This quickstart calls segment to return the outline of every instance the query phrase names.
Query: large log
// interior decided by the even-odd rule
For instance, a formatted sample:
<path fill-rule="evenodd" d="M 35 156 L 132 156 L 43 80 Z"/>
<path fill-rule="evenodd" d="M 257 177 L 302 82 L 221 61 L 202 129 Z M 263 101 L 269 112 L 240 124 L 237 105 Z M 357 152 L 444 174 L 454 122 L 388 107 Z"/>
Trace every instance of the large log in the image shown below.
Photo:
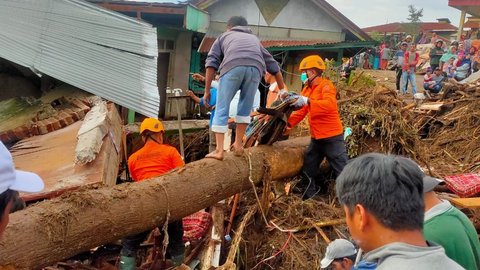
<path fill-rule="evenodd" d="M 150 229 L 164 222 L 169 211 L 171 220 L 177 220 L 235 194 L 251 188 L 249 177 L 258 185 L 268 173 L 274 180 L 293 176 L 298 174 L 303 164 L 303 153 L 309 141 L 307 137 L 278 143 L 273 146 L 262 146 L 251 148 L 247 157 L 235 157 L 228 153 L 224 161 L 205 159 L 188 164 L 182 169 L 154 179 L 137 183 L 77 191 L 52 200 L 39 203 L 24 210 L 11 215 L 9 224 L 0 243 L 0 265 L 13 265 L 19 269 L 36 269 L 70 257 L 100 245 L 112 242 L 125 236 Z"/>

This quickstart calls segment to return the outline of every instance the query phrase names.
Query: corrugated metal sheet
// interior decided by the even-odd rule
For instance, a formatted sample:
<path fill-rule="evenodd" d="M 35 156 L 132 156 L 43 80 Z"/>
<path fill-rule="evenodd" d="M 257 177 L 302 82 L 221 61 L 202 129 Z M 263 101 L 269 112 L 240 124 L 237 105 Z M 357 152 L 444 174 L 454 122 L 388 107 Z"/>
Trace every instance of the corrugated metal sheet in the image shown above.
<path fill-rule="evenodd" d="M 156 29 L 150 25 L 79 0 L 0 0 L 0 57 L 43 73 L 148 116 L 156 117 L 158 115 L 159 97 L 157 86 L 157 54 L 158 56 Z"/>
<path fill-rule="evenodd" d="M 316 39 L 307 40 L 295 39 L 275 39 L 270 37 L 260 36 L 259 38 L 262 44 L 265 48 L 278 47 L 287 47 L 304 46 L 308 46 L 328 44 L 333 44 L 337 41 L 320 40 Z M 204 53 L 208 53 L 216 38 L 223 33 L 216 31 L 212 29 L 209 29 L 203 39 L 198 50 L 199 52 Z"/>

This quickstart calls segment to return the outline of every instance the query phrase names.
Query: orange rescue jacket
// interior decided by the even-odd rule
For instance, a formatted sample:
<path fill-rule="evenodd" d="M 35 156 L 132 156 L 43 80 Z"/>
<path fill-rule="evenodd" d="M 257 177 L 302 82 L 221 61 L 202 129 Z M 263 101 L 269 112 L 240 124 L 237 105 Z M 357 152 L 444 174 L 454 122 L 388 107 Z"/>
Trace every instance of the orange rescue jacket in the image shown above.
<path fill-rule="evenodd" d="M 306 85 L 300 94 L 309 98 L 309 104 L 303 107 L 299 110 L 293 112 L 289 118 L 288 125 L 291 129 L 298 124 L 308 113 L 311 137 L 315 139 L 321 139 L 336 136 L 343 134 L 343 127 L 339 115 L 336 97 L 336 90 L 332 82 L 323 78 L 315 80 L 315 84 L 310 87 Z"/>
<path fill-rule="evenodd" d="M 128 167 L 133 180 L 137 182 L 162 175 L 176 168 L 184 165 L 184 162 L 178 152 L 174 147 L 164 144 L 159 144 L 153 141 L 148 140 L 143 147 L 131 155 L 128 160 Z"/>

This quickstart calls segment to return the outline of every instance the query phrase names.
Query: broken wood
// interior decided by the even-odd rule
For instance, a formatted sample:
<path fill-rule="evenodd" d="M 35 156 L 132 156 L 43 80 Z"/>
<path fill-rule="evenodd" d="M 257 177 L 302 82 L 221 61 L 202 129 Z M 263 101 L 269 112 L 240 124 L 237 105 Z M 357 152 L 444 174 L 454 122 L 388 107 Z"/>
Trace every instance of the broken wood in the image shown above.
<path fill-rule="evenodd" d="M 312 221 L 311 224 L 318 232 L 327 244 L 330 244 L 331 241 L 325 233 L 320 227 L 316 225 L 316 223 Z"/>
<path fill-rule="evenodd" d="M 11 148 L 12 155 L 17 168 L 22 170 L 35 172 L 41 176 L 45 183 L 45 189 L 37 193 L 22 193 L 21 196 L 25 201 L 31 201 L 56 197 L 66 192 L 83 187 L 102 184 L 109 185 L 115 185 L 117 177 L 119 164 L 122 156 L 121 135 L 122 131 L 121 120 L 117 110 L 113 104 L 108 104 L 108 114 L 109 130 L 107 135 L 103 139 L 103 144 L 101 148 L 100 153 L 96 159 L 90 163 L 85 165 L 78 165 L 74 163 L 75 155 L 76 137 L 82 123 L 80 121 L 61 129 L 44 135 L 36 136 L 22 140 Z"/>
<path fill-rule="evenodd" d="M 225 203 L 226 202 L 222 201 L 211 207 L 212 224 L 209 235 L 209 240 L 200 260 L 201 262 L 201 270 L 208 270 L 212 267 L 219 267 L 220 254 L 223 232 L 224 234 L 225 207 Z"/>
<path fill-rule="evenodd" d="M 310 229 L 315 226 L 319 228 L 330 226 L 332 226 L 344 224 L 346 223 L 345 219 L 337 219 L 335 220 L 327 221 L 317 222 L 311 225 L 308 225 L 295 228 L 291 231 L 293 231 L 297 232 Z"/>
<path fill-rule="evenodd" d="M 205 159 L 188 164 L 183 168 L 163 176 L 146 181 L 124 184 L 111 187 L 102 187 L 75 192 L 49 201 L 42 202 L 11 215 L 9 224 L 0 242 L 0 265 L 13 265 L 20 269 L 33 269 L 42 267 L 67 258 L 103 244 L 113 242 L 125 236 L 152 229 L 163 222 L 168 212 L 172 221 L 177 220 L 235 194 L 251 188 L 249 177 L 258 185 L 267 174 L 274 180 L 295 176 L 299 173 L 303 165 L 303 153 L 310 141 L 309 137 L 279 142 L 271 146 L 259 146 L 247 150 L 251 156 L 251 172 L 249 162 L 245 157 L 236 157 L 228 153 L 224 161 Z M 200 179 L 200 175 L 208 176 Z"/>
<path fill-rule="evenodd" d="M 208 129 L 209 121 L 208 119 L 202 119 L 200 120 L 182 120 L 182 130 L 185 132 L 190 132 L 204 129 Z M 171 134 L 178 133 L 178 120 L 174 120 L 176 121 L 162 121 L 163 124 L 165 129 L 166 133 Z M 134 123 L 132 124 L 126 125 L 125 129 L 129 133 L 139 133 L 139 129 L 140 123 Z"/>
<path fill-rule="evenodd" d="M 437 111 L 441 109 L 443 107 L 444 103 L 426 103 L 422 104 L 418 107 L 417 108 L 418 110 L 433 111 Z"/>
<path fill-rule="evenodd" d="M 416 105 L 415 103 L 411 103 L 407 105 L 403 107 L 402 106 L 401 112 L 403 112 L 411 109 L 415 107 Z"/>
<path fill-rule="evenodd" d="M 108 111 L 106 102 L 100 101 L 87 113 L 81 127 L 78 132 L 77 139 L 77 145 L 75 151 L 75 164 L 83 165 L 92 162 L 97 156 L 102 146 L 104 137 L 106 136 L 109 131 L 107 115 Z"/>
<path fill-rule="evenodd" d="M 247 224 L 258 210 L 258 205 L 255 205 L 250 208 L 249 208 L 247 212 L 244 216 L 235 233 L 235 235 L 229 250 L 227 258 L 225 263 L 217 269 L 224 270 L 234 270 L 236 269 L 236 265 L 234 262 L 240 242 L 241 241 L 243 232 Z"/>
<path fill-rule="evenodd" d="M 450 202 L 451 202 L 455 205 L 462 208 L 480 208 L 480 197 L 474 197 L 470 198 L 449 198 Z"/>

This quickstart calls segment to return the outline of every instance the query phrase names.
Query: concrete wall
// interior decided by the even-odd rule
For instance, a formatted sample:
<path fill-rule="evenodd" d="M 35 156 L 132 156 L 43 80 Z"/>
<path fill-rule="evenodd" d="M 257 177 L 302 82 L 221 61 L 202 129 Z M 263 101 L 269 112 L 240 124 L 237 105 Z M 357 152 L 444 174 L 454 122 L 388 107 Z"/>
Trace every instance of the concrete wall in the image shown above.
<path fill-rule="evenodd" d="M 283 9 L 273 21 L 271 27 L 287 28 L 333 32 L 342 32 L 342 26 L 310 0 L 290 0 Z M 210 13 L 212 22 L 226 22 L 231 16 L 238 15 L 244 16 L 251 25 L 268 26 L 257 5 L 255 0 L 225 0 L 211 6 L 206 10 Z M 276 5 L 276 0 L 267 0 L 272 5 Z"/>
<path fill-rule="evenodd" d="M 191 55 L 192 37 L 192 32 L 180 32 L 175 42 L 175 51 L 173 55 L 173 59 L 172 64 L 170 71 L 173 76 L 173 82 L 169 85 L 172 89 L 175 88 L 180 88 L 184 91 L 188 89 L 188 82 L 189 76 Z"/>

